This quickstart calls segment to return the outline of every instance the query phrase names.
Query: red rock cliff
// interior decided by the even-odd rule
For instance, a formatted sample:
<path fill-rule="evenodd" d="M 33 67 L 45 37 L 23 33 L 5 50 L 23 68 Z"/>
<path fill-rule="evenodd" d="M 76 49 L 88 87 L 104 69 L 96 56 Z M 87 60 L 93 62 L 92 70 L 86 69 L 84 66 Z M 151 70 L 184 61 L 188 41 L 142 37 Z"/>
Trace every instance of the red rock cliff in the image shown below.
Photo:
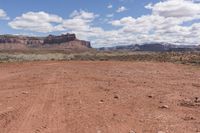
<path fill-rule="evenodd" d="M 65 49 L 69 44 L 71 48 L 72 43 L 74 45 L 80 45 L 87 48 L 91 48 L 90 42 L 86 41 L 80 40 L 77 39 L 75 34 L 71 34 L 67 33 L 68 34 L 63 34 L 59 36 L 50 35 L 46 37 L 33 37 L 23 36 L 5 35 L 0 35 L 0 48 L 3 49 L 3 46 L 7 45 L 11 45 L 12 43 L 12 47 L 19 45 L 19 44 L 24 46 L 25 47 L 31 48 L 44 47 L 42 48 L 49 47 L 47 48 L 51 47 L 56 48 L 56 46 L 63 45 L 65 46 Z"/>

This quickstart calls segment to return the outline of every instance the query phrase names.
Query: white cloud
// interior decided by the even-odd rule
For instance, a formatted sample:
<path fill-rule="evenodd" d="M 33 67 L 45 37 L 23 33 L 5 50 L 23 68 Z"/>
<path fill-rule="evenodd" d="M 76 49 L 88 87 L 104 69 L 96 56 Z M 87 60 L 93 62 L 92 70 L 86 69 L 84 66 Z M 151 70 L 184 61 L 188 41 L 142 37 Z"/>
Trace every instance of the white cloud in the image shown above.
<path fill-rule="evenodd" d="M 158 15 L 166 17 L 195 17 L 200 15 L 200 4 L 196 3 L 191 0 L 169 0 L 165 1 L 159 2 L 153 5 L 151 3 L 144 7 L 148 8 L 146 9 L 151 9 L 153 14 L 156 15 Z"/>
<path fill-rule="evenodd" d="M 150 3 L 146 5 L 145 8 L 148 9 L 152 9 L 153 8 L 152 3 Z"/>
<path fill-rule="evenodd" d="M 3 9 L 0 9 L 0 19 L 8 20 L 9 18 L 6 13 Z"/>
<path fill-rule="evenodd" d="M 113 8 L 113 5 L 110 4 L 106 7 L 109 9 Z"/>
<path fill-rule="evenodd" d="M 111 18 L 115 15 L 113 14 L 107 14 L 106 16 L 107 18 Z"/>
<path fill-rule="evenodd" d="M 75 10 L 75 11 L 71 13 L 70 18 L 71 19 L 64 19 L 61 24 L 56 27 L 59 27 L 59 29 L 66 30 L 73 30 L 77 31 L 77 30 L 81 31 L 85 31 L 88 30 L 89 26 L 90 27 L 92 21 L 100 15 L 95 14 L 91 12 L 87 12 L 82 10 L 79 11 Z"/>
<path fill-rule="evenodd" d="M 19 17 L 16 17 L 13 21 L 9 22 L 9 26 L 14 29 L 26 30 L 38 32 L 42 32 L 44 33 L 56 31 L 56 26 L 53 25 L 53 23 L 61 23 L 63 21 L 62 18 L 56 15 L 45 13 L 47 12 L 28 12 Z"/>
<path fill-rule="evenodd" d="M 151 4 L 151 3 L 145 6 L 145 8 L 152 10 L 152 14 L 146 15 L 141 16 L 137 18 L 134 18 L 130 16 L 128 17 L 124 17 L 118 20 L 113 20 L 108 23 L 112 24 L 114 26 L 118 27 L 118 30 L 115 30 L 120 37 L 119 36 L 117 41 L 119 45 L 120 44 L 130 44 L 150 42 L 166 42 L 180 44 L 199 44 L 200 40 L 200 23 L 196 22 L 196 23 L 192 20 L 195 20 L 200 19 L 200 4 L 195 2 L 191 0 L 164 0 L 166 1 L 159 2 L 155 4 Z M 189 21 L 194 24 L 188 26 L 184 25 L 184 22 L 186 22 Z M 115 40 L 112 36 L 109 37 L 114 39 Z"/>
<path fill-rule="evenodd" d="M 95 18 L 99 16 L 100 15 L 95 14 L 91 12 L 87 12 L 83 10 L 77 11 L 76 9 L 75 12 L 74 10 L 70 16 L 71 18 L 78 19 L 91 20 L 93 20 Z"/>
<path fill-rule="evenodd" d="M 112 14 L 107 14 L 105 17 L 109 20 L 108 25 L 113 26 L 113 30 L 106 30 L 99 26 L 95 26 L 96 18 L 100 16 L 92 12 L 81 10 L 72 12 L 68 19 L 64 19 L 56 15 L 49 14 L 44 12 L 30 12 L 26 13 L 21 16 L 16 18 L 8 24 L 15 29 L 23 29 L 33 31 L 41 32 L 62 31 L 63 33 L 68 32 L 72 32 L 77 34 L 78 38 L 83 39 L 90 40 L 95 47 L 107 46 L 122 45 L 150 42 L 164 42 L 180 44 L 199 44 L 200 40 L 200 23 L 192 20 L 199 19 L 199 4 L 193 1 L 189 0 L 166 0 L 153 4 L 149 4 L 145 7 L 152 11 L 152 13 L 135 18 L 131 16 L 122 17 L 121 19 L 113 20 L 108 19 L 114 15 Z M 188 21 L 191 21 L 192 25 L 185 25 L 183 24 Z M 101 21 L 105 18 L 100 17 Z M 187 12 L 183 11 L 186 10 Z"/>
<path fill-rule="evenodd" d="M 127 7 L 122 6 L 120 7 L 115 11 L 119 13 L 122 12 L 123 12 L 129 9 L 125 8 Z"/>
<path fill-rule="evenodd" d="M 119 26 L 128 25 L 133 25 L 135 21 L 135 19 L 133 17 L 129 16 L 130 17 L 125 17 L 119 20 L 110 21 L 109 23 L 110 23 L 115 26 Z"/>

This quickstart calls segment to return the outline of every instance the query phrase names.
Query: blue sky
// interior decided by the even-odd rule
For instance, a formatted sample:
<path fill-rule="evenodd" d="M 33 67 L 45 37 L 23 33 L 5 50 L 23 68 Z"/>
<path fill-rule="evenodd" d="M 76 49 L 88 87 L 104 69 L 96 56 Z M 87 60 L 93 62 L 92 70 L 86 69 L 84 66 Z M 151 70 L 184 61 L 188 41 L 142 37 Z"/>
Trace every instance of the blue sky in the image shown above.
<path fill-rule="evenodd" d="M 119 19 L 123 17 L 124 16 L 129 16 L 138 17 L 144 14 L 147 14 L 151 12 L 143 7 L 150 2 L 148 1 L 150 0 L 123 0 L 125 1 L 119 0 L 109 0 L 111 1 L 105 0 L 59 0 L 59 2 L 50 0 L 18 0 L 20 1 L 12 0 L 0 0 L 1 1 L 0 8 L 1 9 L 5 10 L 10 18 L 13 19 L 17 16 L 19 16 L 24 13 L 31 11 L 36 12 L 43 11 L 52 14 L 56 14 L 63 17 L 64 18 L 68 18 L 71 13 L 75 10 L 84 10 L 89 12 L 93 12 L 97 14 L 101 15 L 102 18 L 104 18 L 106 14 L 110 14 L 115 13 L 115 10 L 120 7 L 123 6 L 129 9 L 125 12 L 121 13 L 116 13 L 114 17 L 114 18 Z M 9 26 L 8 27 L 7 21 L 1 21 L 0 29 L 2 29 L 0 33 L 20 33 L 21 31 L 12 30 Z M 101 24 L 101 26 L 109 28 L 105 23 L 101 23 L 97 21 L 96 24 Z M 112 9 L 108 9 L 107 7 L 110 3 L 113 7 Z M 153 0 L 152 2 L 157 2 L 157 0 Z"/>
<path fill-rule="evenodd" d="M 198 45 L 200 35 L 199 30 L 200 26 L 199 22 L 200 10 L 200 5 L 197 0 L 119 0 L 61 0 L 57 1 L 51 0 L 0 0 L 0 34 L 18 34 L 40 36 L 44 36 L 50 34 L 60 34 L 68 32 L 72 32 L 77 34 L 78 38 L 91 41 L 94 47 L 124 45 L 151 42 L 167 42 L 179 44 L 193 44 Z"/>

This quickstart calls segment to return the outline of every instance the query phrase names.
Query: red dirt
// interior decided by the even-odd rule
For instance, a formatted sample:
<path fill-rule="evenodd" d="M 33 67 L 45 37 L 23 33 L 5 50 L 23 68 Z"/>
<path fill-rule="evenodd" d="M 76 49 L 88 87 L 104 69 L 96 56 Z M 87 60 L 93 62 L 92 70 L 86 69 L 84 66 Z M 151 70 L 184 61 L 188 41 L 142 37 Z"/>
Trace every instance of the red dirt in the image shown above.
<path fill-rule="evenodd" d="M 134 131 L 137 133 L 157 133 L 160 131 L 167 133 L 195 133 L 200 132 L 200 108 L 198 98 L 200 98 L 200 69 L 196 67 L 180 65 L 168 63 L 138 62 L 78 62 L 37 62 L 0 64 L 0 133 L 131 133 Z"/>

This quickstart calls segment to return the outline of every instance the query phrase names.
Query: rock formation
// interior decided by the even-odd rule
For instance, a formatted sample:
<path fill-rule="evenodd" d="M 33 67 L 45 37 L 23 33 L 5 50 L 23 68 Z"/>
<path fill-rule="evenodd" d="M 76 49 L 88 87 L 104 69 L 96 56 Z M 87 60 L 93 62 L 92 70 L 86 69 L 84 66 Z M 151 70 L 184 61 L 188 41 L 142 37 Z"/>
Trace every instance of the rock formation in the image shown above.
<path fill-rule="evenodd" d="M 32 37 L 24 36 L 6 35 L 0 35 L 0 49 L 3 50 L 4 48 L 9 50 L 10 47 L 12 47 L 12 49 L 15 49 L 15 47 L 20 46 L 18 45 L 28 48 L 26 49 L 33 48 L 50 48 L 55 49 L 59 48 L 61 51 L 63 47 L 64 49 L 73 48 L 91 48 L 90 42 L 86 41 L 80 40 L 77 39 L 75 34 L 71 34 L 67 33 L 68 34 L 63 34 L 59 36 L 50 35 L 46 37 Z"/>
<path fill-rule="evenodd" d="M 50 35 L 44 39 L 44 44 L 51 44 L 60 43 L 72 41 L 76 40 L 76 38 L 75 34 L 64 34 L 60 36 L 56 36 Z"/>
<path fill-rule="evenodd" d="M 0 43 L 5 43 L 3 44 L 8 43 L 16 44 L 14 43 L 24 44 L 28 44 L 26 45 L 31 44 L 42 44 L 43 42 L 43 40 L 39 38 L 35 37 L 20 36 L 6 35 L 1 35 L 0 38 Z"/>

